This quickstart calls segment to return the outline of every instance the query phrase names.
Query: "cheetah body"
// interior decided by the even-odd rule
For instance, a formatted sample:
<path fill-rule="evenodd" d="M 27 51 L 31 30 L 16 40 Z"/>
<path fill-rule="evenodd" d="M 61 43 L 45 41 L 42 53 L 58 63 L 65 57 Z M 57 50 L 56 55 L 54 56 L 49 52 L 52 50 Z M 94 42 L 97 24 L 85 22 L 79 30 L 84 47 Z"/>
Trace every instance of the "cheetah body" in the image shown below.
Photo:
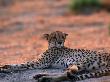
<path fill-rule="evenodd" d="M 49 64 L 49 67 L 56 68 L 62 68 L 60 69 L 64 68 L 64 69 L 69 67 L 69 66 L 73 64 L 73 65 L 77 65 L 80 69 L 81 70 L 88 70 L 88 71 L 93 69 L 97 69 L 105 67 L 108 65 L 108 61 L 107 59 L 109 56 L 110 55 L 106 53 L 102 53 L 94 51 L 81 49 L 72 49 L 65 47 L 61 48 L 57 49 L 59 48 L 53 48 L 48 51 L 53 52 L 52 55 L 50 52 L 50 56 L 51 55 L 53 56 L 52 62 L 51 60 L 51 58 L 46 56 L 49 61 L 50 61 L 53 63 Z M 47 63 L 49 62 L 45 62 L 43 63 Z"/>

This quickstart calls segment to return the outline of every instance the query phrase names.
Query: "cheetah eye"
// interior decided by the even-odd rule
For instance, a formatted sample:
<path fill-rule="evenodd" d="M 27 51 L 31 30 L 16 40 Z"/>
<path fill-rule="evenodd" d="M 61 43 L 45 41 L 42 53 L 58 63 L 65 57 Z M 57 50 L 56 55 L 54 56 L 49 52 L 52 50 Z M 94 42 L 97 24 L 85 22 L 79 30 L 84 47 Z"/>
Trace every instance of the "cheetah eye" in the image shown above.
<path fill-rule="evenodd" d="M 65 39 L 65 37 L 61 37 L 64 39 Z"/>
<path fill-rule="evenodd" d="M 67 37 L 62 37 L 62 39 L 65 39 Z"/>

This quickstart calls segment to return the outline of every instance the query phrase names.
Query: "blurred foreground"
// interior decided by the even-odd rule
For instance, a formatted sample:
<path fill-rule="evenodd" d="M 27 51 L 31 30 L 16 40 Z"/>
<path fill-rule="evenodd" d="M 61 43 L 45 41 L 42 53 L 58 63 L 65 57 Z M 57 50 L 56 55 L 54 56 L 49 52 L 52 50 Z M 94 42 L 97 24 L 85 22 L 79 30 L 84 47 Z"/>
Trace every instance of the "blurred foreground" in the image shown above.
<path fill-rule="evenodd" d="M 9 74 L 1 74 L 0 77 L 0 82 L 39 82 L 33 79 L 33 75 L 34 77 L 35 75 L 41 73 L 39 74 L 44 73 L 48 73 L 52 75 L 57 75 L 62 74 L 63 71 L 58 69 L 47 69 L 43 70 L 38 69 L 34 70 L 29 70 L 15 73 Z M 103 76 L 105 77 L 95 79 L 95 78 L 88 79 L 80 81 L 76 81 L 79 82 L 110 82 L 110 76 Z M 66 80 L 65 82 L 67 82 Z"/>

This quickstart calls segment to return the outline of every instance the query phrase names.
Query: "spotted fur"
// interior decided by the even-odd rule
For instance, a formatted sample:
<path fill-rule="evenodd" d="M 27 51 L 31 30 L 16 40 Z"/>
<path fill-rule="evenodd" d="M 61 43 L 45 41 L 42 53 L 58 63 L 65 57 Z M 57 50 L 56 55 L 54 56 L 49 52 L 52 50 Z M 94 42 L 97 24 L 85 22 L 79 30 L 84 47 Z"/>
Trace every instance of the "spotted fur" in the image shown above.
<path fill-rule="evenodd" d="M 32 69 L 43 68 L 47 68 L 51 67 L 54 68 L 67 69 L 64 73 L 63 75 L 54 77 L 48 75 L 37 78 L 41 81 L 38 82 L 45 82 L 44 80 L 44 79 L 47 80 L 46 82 L 56 82 L 64 80 L 72 80 L 72 82 L 76 80 L 81 80 L 83 79 L 97 77 L 105 75 L 109 73 L 110 73 L 110 54 L 108 53 L 99 52 L 90 50 L 82 49 L 72 49 L 64 46 L 64 44 L 66 37 L 68 34 L 58 31 L 56 31 L 49 34 L 44 34 L 44 38 L 47 40 L 49 45 L 47 50 L 43 53 L 40 59 L 37 60 L 39 61 L 29 62 L 25 64 L 15 65 L 6 65 L 2 67 L 1 66 L 1 71 L 10 71 L 21 70 Z"/>

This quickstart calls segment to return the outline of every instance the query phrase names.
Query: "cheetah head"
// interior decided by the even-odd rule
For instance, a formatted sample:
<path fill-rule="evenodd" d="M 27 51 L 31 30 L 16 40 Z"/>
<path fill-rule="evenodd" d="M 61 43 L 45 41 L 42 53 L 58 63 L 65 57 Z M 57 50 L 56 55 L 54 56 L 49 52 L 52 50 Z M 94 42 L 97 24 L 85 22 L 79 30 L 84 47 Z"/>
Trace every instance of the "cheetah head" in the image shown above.
<path fill-rule="evenodd" d="M 65 45 L 64 44 L 66 37 L 68 34 L 58 31 L 54 31 L 56 32 L 53 32 L 49 34 L 44 34 L 43 37 L 47 40 L 49 45 L 48 44 L 49 48 L 55 47 L 60 48 L 61 48 Z"/>

